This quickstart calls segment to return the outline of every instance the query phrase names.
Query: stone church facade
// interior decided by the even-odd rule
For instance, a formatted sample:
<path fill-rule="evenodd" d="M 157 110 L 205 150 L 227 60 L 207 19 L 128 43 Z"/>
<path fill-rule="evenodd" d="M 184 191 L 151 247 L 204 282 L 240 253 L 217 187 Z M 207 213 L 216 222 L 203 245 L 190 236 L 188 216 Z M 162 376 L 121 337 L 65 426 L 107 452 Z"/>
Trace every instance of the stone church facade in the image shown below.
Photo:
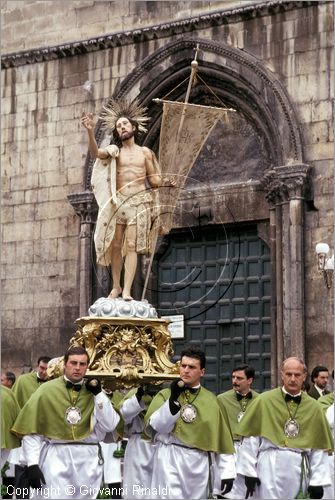
<path fill-rule="evenodd" d="M 242 360 L 255 365 L 260 381 L 259 390 L 277 384 L 281 360 L 290 355 L 304 357 L 310 370 L 317 364 L 333 365 L 333 288 L 328 289 L 317 268 L 315 244 L 326 240 L 333 251 L 333 3 L 327 1 L 203 2 L 98 2 L 85 0 L 80 2 L 3 2 L 2 117 L 2 366 L 18 372 L 33 365 L 40 354 L 61 355 L 75 330 L 74 320 L 87 314 L 88 306 L 98 297 L 106 294 L 111 281 L 108 271 L 96 267 L 92 239 L 98 209 L 89 185 L 93 161 L 88 154 L 86 133 L 80 123 L 82 109 L 97 115 L 110 97 L 137 97 L 147 108 L 151 119 L 148 132 L 141 142 L 158 153 L 162 110 L 152 99 L 169 95 L 170 100 L 182 100 L 195 48 L 198 44 L 199 78 L 191 94 L 191 102 L 210 106 L 222 103 L 236 110 L 227 123 L 219 123 L 208 139 L 187 179 L 176 209 L 173 230 L 159 242 L 147 297 L 162 315 L 181 314 L 184 319 L 184 337 L 174 341 L 176 354 L 189 341 L 203 346 L 209 360 L 207 387 L 217 390 L 225 389 L 231 367 Z M 142 258 L 136 278 L 135 294 L 142 288 L 147 261 Z M 197 277 L 184 288 L 172 286 L 198 270 Z M 100 143 L 104 136 L 98 121 L 96 136 Z"/>

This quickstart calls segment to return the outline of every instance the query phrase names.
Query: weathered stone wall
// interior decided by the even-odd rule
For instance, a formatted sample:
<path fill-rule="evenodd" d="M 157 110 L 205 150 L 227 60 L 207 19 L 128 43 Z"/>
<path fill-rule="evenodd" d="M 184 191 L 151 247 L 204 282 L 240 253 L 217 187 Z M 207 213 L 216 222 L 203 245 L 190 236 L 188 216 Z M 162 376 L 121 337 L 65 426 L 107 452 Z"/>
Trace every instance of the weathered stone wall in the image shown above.
<path fill-rule="evenodd" d="M 147 56 L 183 34 L 216 40 L 252 54 L 280 80 L 296 110 L 304 147 L 304 162 L 313 166 L 313 200 L 305 214 L 306 225 L 305 244 L 307 360 L 310 366 L 320 362 L 332 365 L 333 340 L 332 292 L 328 292 L 316 268 L 315 244 L 320 241 L 333 242 L 333 132 L 332 128 L 333 76 L 333 2 L 304 2 L 305 6 L 284 10 L 274 8 L 257 16 L 230 16 L 230 22 L 207 25 L 197 23 L 159 31 L 145 40 L 121 41 L 116 45 L 77 55 L 34 62 L 30 64 L 11 65 L 2 71 L 2 346 L 3 369 L 9 366 L 18 372 L 24 364 L 34 364 L 39 354 L 48 353 L 53 356 L 61 354 L 74 330 L 73 322 L 78 315 L 79 220 L 67 200 L 67 194 L 85 189 L 86 132 L 80 126 L 80 114 L 83 109 L 99 113 L 102 105 L 113 93 L 117 85 Z M 46 2 L 10 2 L 2 2 L 2 53 L 9 53 L 98 36 L 108 33 L 138 29 L 245 4 L 245 2 Z M 87 80 L 93 84 L 91 94 L 82 87 Z"/>
<path fill-rule="evenodd" d="M 33 48 L 49 46 L 119 32 L 152 26 L 167 21 L 184 19 L 213 11 L 240 7 L 240 6 L 254 3 L 254 0 L 217 0 L 213 2 L 207 1 L 135 1 L 119 0 L 113 1 L 59 0 L 55 2 L 30 0 L 18 1 L 2 1 L 2 50 L 6 53 Z"/>

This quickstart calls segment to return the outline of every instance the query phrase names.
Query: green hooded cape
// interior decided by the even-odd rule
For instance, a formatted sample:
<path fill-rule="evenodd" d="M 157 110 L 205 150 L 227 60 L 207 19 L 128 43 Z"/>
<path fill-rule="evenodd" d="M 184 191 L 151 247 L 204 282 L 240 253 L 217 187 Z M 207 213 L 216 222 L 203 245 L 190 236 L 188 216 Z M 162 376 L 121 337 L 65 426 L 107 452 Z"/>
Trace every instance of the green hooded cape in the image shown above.
<path fill-rule="evenodd" d="M 33 393 L 44 383 L 43 381 L 39 382 L 37 376 L 37 372 L 31 372 L 29 373 L 20 375 L 14 384 L 12 390 L 20 407 L 23 408 L 23 407 Z"/>
<path fill-rule="evenodd" d="M 276 445 L 283 447 L 306 449 L 310 448 L 314 449 L 333 450 L 333 439 L 327 421 L 321 408 L 317 401 L 304 393 L 301 394 L 302 398 L 295 415 L 295 418 L 300 427 L 299 435 L 294 438 L 285 437 L 284 426 L 289 417 L 289 413 L 286 405 L 290 405 L 291 413 L 294 415 L 297 404 L 292 402 L 286 404 L 283 395 L 281 388 L 277 388 L 259 395 L 250 406 L 248 410 L 240 423 L 239 430 L 239 435 L 244 436 L 260 436 L 266 438 Z"/>
<path fill-rule="evenodd" d="M 235 390 L 232 389 L 217 396 L 217 398 L 224 417 L 227 424 L 230 428 L 234 439 L 238 439 L 238 431 L 240 424 L 237 420 L 237 416 L 241 411 L 241 405 L 237 399 Z M 250 405 L 259 394 L 251 389 L 252 399 L 248 400 L 246 410 L 247 412 Z"/>
<path fill-rule="evenodd" d="M 87 390 L 84 383 L 79 392 L 66 388 L 63 376 L 53 380 L 43 383 L 38 390 L 29 399 L 22 409 L 11 430 L 20 437 L 29 434 L 37 434 L 42 435 L 50 439 L 74 441 L 81 440 L 87 437 L 92 431 L 92 426 L 91 419 L 94 408 L 94 398 L 92 393 Z M 65 418 L 66 409 L 72 406 L 80 407 L 82 419 L 77 425 L 72 425 L 67 422 Z"/>
<path fill-rule="evenodd" d="M 197 396 L 191 395 L 189 402 L 193 404 L 197 411 L 197 418 L 191 423 L 186 423 L 179 417 L 172 432 L 173 435 L 188 446 L 192 447 L 205 451 L 212 451 L 218 453 L 232 454 L 234 451 L 232 436 L 229 428 L 226 424 L 215 395 L 206 389 L 202 387 Z M 163 405 L 170 397 L 171 392 L 170 389 L 164 389 L 157 394 L 152 401 L 148 409 L 145 419 L 145 423 L 148 424 L 151 415 Z M 185 395 L 183 392 L 178 399 L 181 405 L 186 403 Z"/>
<path fill-rule="evenodd" d="M 142 401 L 144 402 L 145 407 L 139 414 L 140 418 L 144 419 L 146 413 L 148 408 L 149 407 L 152 400 L 152 396 L 148 394 L 144 394 L 142 397 Z M 137 387 L 135 387 L 130 390 L 119 402 L 117 406 L 117 410 L 121 410 L 122 406 L 125 401 L 129 399 L 137 393 Z M 141 438 L 147 441 L 150 439 L 147 434 L 146 435 L 143 431 L 141 434 Z M 121 411 L 120 413 L 121 417 L 122 417 Z"/>
<path fill-rule="evenodd" d="M 330 405 L 331 406 L 333 404 L 334 400 L 334 394 L 332 393 L 330 393 L 326 395 L 320 397 L 317 401 L 321 406 L 324 412 L 326 412 Z"/>
<path fill-rule="evenodd" d="M 118 401 L 117 406 L 118 409 L 121 409 L 124 402 L 129 399 L 137 393 L 137 387 L 130 389 L 129 391 L 123 398 Z M 143 417 L 144 418 L 146 412 L 152 400 L 153 399 L 151 395 L 145 393 L 142 397 L 142 400 L 145 406 L 145 407 L 139 415 Z"/>
<path fill-rule="evenodd" d="M 1 385 L 0 387 L 1 395 L 1 448 L 10 449 L 16 448 L 20 447 L 20 441 L 17 436 L 13 434 L 10 430 L 18 415 L 20 411 L 20 408 L 12 391 L 6 387 Z"/>

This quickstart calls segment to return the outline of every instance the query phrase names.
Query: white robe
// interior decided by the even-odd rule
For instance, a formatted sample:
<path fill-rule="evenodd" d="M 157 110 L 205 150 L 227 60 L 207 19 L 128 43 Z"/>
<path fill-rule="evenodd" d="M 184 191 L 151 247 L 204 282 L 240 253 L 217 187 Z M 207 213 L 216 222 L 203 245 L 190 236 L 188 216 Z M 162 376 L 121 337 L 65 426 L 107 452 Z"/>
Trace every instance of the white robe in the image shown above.
<path fill-rule="evenodd" d="M 231 491 L 225 494 L 225 498 L 232 499 L 244 499 L 246 495 L 246 491 L 245 478 L 241 474 L 237 474 L 234 480 L 233 487 Z M 242 440 L 234 440 L 235 456 L 235 464 L 237 464 L 239 451 L 241 444 Z M 254 495 L 249 496 L 249 500 L 255 499 L 257 494 L 258 488 L 256 487 Z"/>
<path fill-rule="evenodd" d="M 331 484 L 328 486 L 324 487 L 324 492 L 323 499 L 332 500 L 335 498 L 335 493 L 334 488 L 335 490 L 334 477 L 334 469 L 335 465 L 334 460 L 334 453 L 332 453 L 332 454 L 328 456 L 329 467 L 331 480 Z M 326 411 L 326 417 L 327 419 L 333 435 L 334 437 L 334 402 Z"/>
<path fill-rule="evenodd" d="M 117 483 L 121 483 L 122 479 L 121 468 L 121 459 L 117 457 L 114 457 L 114 451 L 118 449 L 118 444 L 114 442 L 109 443 L 101 442 L 101 446 L 103 454 L 104 460 L 103 477 L 105 485 Z"/>
<path fill-rule="evenodd" d="M 215 453 L 208 452 L 193 448 L 188 447 L 183 443 L 171 434 L 174 428 L 176 422 L 180 416 L 180 411 L 176 415 L 172 415 L 169 408 L 169 401 L 166 401 L 160 408 L 151 415 L 149 423 L 153 431 L 154 442 L 158 444 L 154 456 L 153 474 L 151 486 L 151 497 L 146 498 L 159 499 L 203 499 L 208 498 L 210 488 L 214 490 L 217 483 L 217 468 L 220 468 L 220 461 Z M 229 457 L 229 461 L 233 465 L 234 460 L 232 455 L 219 456 L 222 457 Z"/>
<path fill-rule="evenodd" d="M 4 465 L 5 465 L 6 461 L 8 461 L 10 453 L 11 450 L 5 448 L 1 448 L 1 458 L 0 462 L 1 470 Z"/>
<path fill-rule="evenodd" d="M 96 498 L 102 481 L 103 465 L 99 464 L 98 447 L 97 443 L 104 440 L 107 432 L 113 432 L 117 425 L 120 418 L 113 408 L 108 397 L 101 391 L 94 399 L 94 409 L 92 419 L 92 433 L 86 438 L 75 444 L 64 441 L 50 440 L 41 435 L 28 435 L 24 436 L 22 444 L 25 461 L 28 466 L 38 464 L 44 475 L 46 483 L 41 489 L 31 489 L 31 498 L 74 499 L 91 499 Z"/>
<path fill-rule="evenodd" d="M 269 500 L 272 499 L 294 499 L 299 491 L 302 459 L 301 452 L 306 452 L 310 468 L 310 479 L 308 484 L 304 483 L 304 491 L 306 491 L 308 485 L 314 486 L 325 486 L 330 484 L 330 479 L 327 452 L 315 449 L 304 449 L 304 450 L 280 447 L 265 438 L 257 437 L 248 437 L 243 439 L 238 458 L 237 465 L 237 473 L 245 476 L 258 477 L 261 483 L 258 489 L 258 494 L 252 497 L 256 498 Z"/>
<path fill-rule="evenodd" d="M 144 493 L 151 487 L 153 460 L 155 446 L 152 442 L 141 439 L 141 434 L 144 428 L 143 418 L 139 415 L 144 409 L 144 402 L 139 403 L 135 394 L 130 398 L 125 400 L 120 411 L 125 421 L 128 440 L 124 460 L 123 481 L 124 499 L 138 499 L 149 498 Z"/>

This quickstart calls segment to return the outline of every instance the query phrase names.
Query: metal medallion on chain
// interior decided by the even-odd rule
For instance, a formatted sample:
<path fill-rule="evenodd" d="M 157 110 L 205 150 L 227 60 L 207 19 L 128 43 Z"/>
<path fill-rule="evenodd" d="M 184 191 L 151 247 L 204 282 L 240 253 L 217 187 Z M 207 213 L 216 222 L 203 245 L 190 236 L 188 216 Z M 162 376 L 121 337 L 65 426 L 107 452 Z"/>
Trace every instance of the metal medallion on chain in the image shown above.
<path fill-rule="evenodd" d="M 181 417 L 182 418 L 184 422 L 189 423 L 193 422 L 196 419 L 197 415 L 197 411 L 194 405 L 187 403 L 182 406 L 180 411 Z"/>
<path fill-rule="evenodd" d="M 68 407 L 65 412 L 65 418 L 67 422 L 71 425 L 75 425 L 79 423 L 80 422 L 82 417 L 80 408 L 75 406 L 70 406 L 72 407 Z"/>
<path fill-rule="evenodd" d="M 284 426 L 284 432 L 286 436 L 287 437 L 292 438 L 296 437 L 299 433 L 300 428 L 298 422 L 293 418 L 291 418 L 287 420 Z"/>
<path fill-rule="evenodd" d="M 237 417 L 237 422 L 239 423 L 242 419 L 244 415 L 244 413 L 242 409 L 238 414 Z"/>

